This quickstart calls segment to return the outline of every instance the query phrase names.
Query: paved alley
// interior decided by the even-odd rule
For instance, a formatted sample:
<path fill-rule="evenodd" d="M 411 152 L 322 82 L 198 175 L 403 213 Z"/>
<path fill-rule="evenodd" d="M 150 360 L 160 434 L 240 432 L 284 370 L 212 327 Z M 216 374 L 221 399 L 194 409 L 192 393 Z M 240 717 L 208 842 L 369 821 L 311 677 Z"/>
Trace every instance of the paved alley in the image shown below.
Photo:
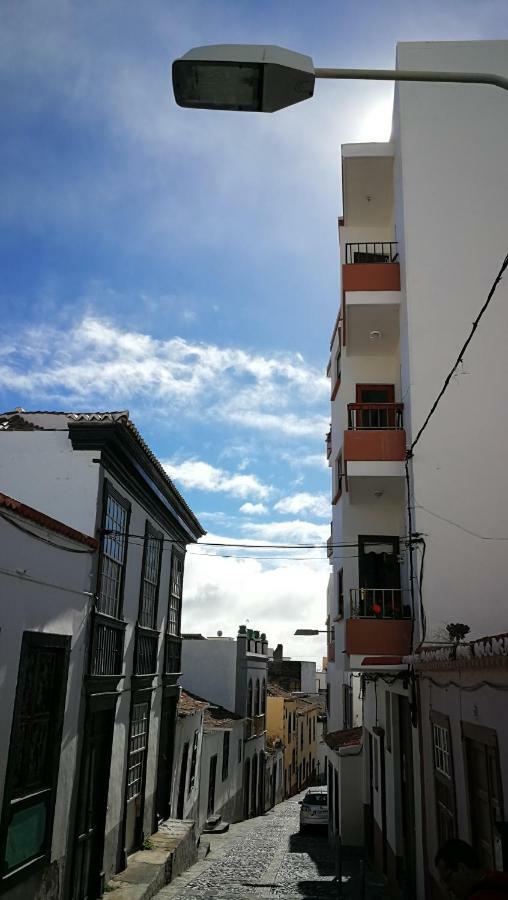
<path fill-rule="evenodd" d="M 239 900 L 267 898 L 319 900 L 342 897 L 346 900 L 376 900 L 385 896 L 381 884 L 370 873 L 366 873 L 364 891 L 361 864 L 358 860 L 344 860 L 342 876 L 342 896 L 338 889 L 335 861 L 325 833 L 299 834 L 299 803 L 300 795 L 283 802 L 263 816 L 233 825 L 225 835 L 210 836 L 210 854 L 157 894 L 157 900 Z"/>

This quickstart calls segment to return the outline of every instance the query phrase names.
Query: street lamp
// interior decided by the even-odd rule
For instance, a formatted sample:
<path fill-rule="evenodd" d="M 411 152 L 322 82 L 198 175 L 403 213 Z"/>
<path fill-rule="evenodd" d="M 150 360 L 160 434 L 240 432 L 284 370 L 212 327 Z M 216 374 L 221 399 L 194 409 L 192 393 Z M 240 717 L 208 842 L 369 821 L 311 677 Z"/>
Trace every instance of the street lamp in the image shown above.
<path fill-rule="evenodd" d="M 315 68 L 311 57 L 272 45 L 213 45 L 192 49 L 182 57 L 174 61 L 172 69 L 173 87 L 176 102 L 183 107 L 261 112 L 273 112 L 312 97 L 316 78 L 459 83 L 492 84 L 508 91 L 508 78 L 496 74 L 415 70 L 382 70 L 358 69 Z"/>
<path fill-rule="evenodd" d="M 314 636 L 320 634 L 327 634 L 327 630 L 312 629 L 300 628 L 295 631 L 294 636 Z"/>

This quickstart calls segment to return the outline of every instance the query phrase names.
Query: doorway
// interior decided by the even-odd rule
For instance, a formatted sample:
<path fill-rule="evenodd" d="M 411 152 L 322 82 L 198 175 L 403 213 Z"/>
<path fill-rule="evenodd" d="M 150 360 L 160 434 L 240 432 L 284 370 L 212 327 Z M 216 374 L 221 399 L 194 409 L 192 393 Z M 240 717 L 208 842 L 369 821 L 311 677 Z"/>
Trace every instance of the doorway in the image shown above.
<path fill-rule="evenodd" d="M 217 758 L 217 753 L 211 757 L 210 761 L 209 772 L 208 793 L 207 816 L 213 815 L 215 806 L 215 792 L 216 780 Z"/>
<path fill-rule="evenodd" d="M 400 618 L 404 612 L 401 599 L 400 583 L 399 538 L 385 535 L 364 536 L 360 534 L 358 538 L 359 548 L 358 568 L 359 572 L 359 579 L 358 616 L 372 616 L 382 618 Z"/>
<path fill-rule="evenodd" d="M 171 695 L 165 695 L 162 702 L 159 735 L 159 749 L 157 769 L 156 814 L 158 823 L 170 817 L 171 776 L 172 772 L 176 714 L 176 697 Z"/>
<path fill-rule="evenodd" d="M 356 427 L 360 429 L 389 429 L 395 427 L 395 407 L 388 408 L 385 404 L 394 404 L 394 384 L 356 384 L 356 403 L 365 405 L 363 409 L 357 411 Z"/>
<path fill-rule="evenodd" d="M 85 727 L 85 737 L 81 769 L 77 819 L 77 833 L 74 863 L 74 877 L 73 900 L 93 900 L 102 895 L 104 883 L 103 860 L 105 830 L 115 709 L 110 708 L 101 710 L 89 711 Z"/>
<path fill-rule="evenodd" d="M 400 772 L 403 849 L 403 869 L 402 873 L 403 883 L 403 897 L 416 897 L 416 832 L 414 798 L 414 783 L 413 760 L 412 729 L 410 707 L 407 699 L 399 695 L 398 699 L 399 711 L 399 740 L 400 754 L 399 758 Z"/>
<path fill-rule="evenodd" d="M 188 759 L 190 743 L 186 742 L 184 746 L 182 757 L 181 766 L 179 790 L 177 808 L 177 819 L 183 819 L 184 815 L 184 807 L 185 793 Z"/>
<path fill-rule="evenodd" d="M 478 850 L 483 865 L 488 869 L 503 869 L 503 864 L 501 840 L 496 830 L 496 822 L 503 820 L 503 805 L 499 755 L 496 732 L 489 728 L 462 723 L 466 755 L 470 816 L 473 844 Z"/>

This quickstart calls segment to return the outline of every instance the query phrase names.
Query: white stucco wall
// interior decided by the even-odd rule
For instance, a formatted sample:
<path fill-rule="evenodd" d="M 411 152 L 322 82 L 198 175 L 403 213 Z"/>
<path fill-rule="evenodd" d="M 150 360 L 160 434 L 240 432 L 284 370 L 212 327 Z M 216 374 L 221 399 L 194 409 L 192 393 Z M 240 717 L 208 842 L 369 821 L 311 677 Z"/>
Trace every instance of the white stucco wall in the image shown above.
<path fill-rule="evenodd" d="M 236 665 L 236 641 L 231 638 L 196 640 L 186 639 L 182 641 L 182 672 L 181 683 L 183 688 L 231 711 L 235 711 Z"/>
<path fill-rule="evenodd" d="M 176 724 L 173 763 L 173 774 L 171 794 L 171 812 L 174 819 L 178 814 L 178 803 L 183 756 L 183 752 L 186 742 L 189 746 L 185 786 L 183 818 L 197 818 L 200 790 L 201 758 L 203 735 L 203 712 L 200 710 L 193 713 L 179 716 Z M 197 731 L 198 737 L 196 767 L 193 785 L 191 787 L 191 767 L 194 738 Z"/>
<path fill-rule="evenodd" d="M 208 793 L 210 762 L 213 755 L 217 754 L 217 763 L 215 787 L 215 798 L 214 813 L 222 815 L 225 821 L 238 821 L 242 818 L 243 802 L 243 776 L 244 754 L 242 749 L 242 761 L 238 760 L 238 742 L 243 739 L 244 723 L 240 720 L 230 727 L 230 739 L 228 773 L 227 777 L 223 782 L 222 775 L 223 741 L 224 729 L 205 730 L 203 737 L 200 775 L 199 826 L 202 828 L 207 818 Z"/>
<path fill-rule="evenodd" d="M 37 540 L 0 518 L 0 793 L 2 798 L 6 770 L 23 632 L 30 631 L 71 636 L 70 654 L 51 854 L 51 860 L 60 860 L 66 854 L 71 798 L 75 776 L 78 733 L 78 719 L 85 654 L 85 642 L 91 599 L 89 595 L 91 588 L 90 578 L 91 554 L 87 552 L 67 552 Z M 76 550 L 87 551 L 85 547 L 69 541 L 56 533 L 32 524 L 20 517 L 13 520 L 22 527 L 33 529 L 37 535 Z"/>
<path fill-rule="evenodd" d="M 403 85 L 396 88 L 395 147 L 396 216 L 406 308 L 400 314 L 405 332 L 403 339 L 403 393 L 411 392 L 406 401 L 406 425 L 413 436 L 420 427 L 484 301 L 506 251 L 508 224 L 508 184 L 505 155 L 508 133 L 505 92 L 493 86 Z M 459 621 L 470 625 L 472 637 L 505 630 L 504 592 L 505 544 L 499 540 L 483 541 L 435 517 L 443 516 L 485 537 L 508 537 L 508 487 L 505 474 L 507 429 L 506 417 L 495 412 L 503 407 L 508 363 L 505 351 L 505 336 L 508 331 L 508 288 L 503 281 L 464 358 L 464 373 L 454 377 L 437 411 L 414 453 L 415 530 L 428 534 L 424 594 L 428 637 L 434 636 L 446 622 Z M 396 59 L 401 67 L 497 72 L 508 75 L 508 41 L 400 44 Z"/>

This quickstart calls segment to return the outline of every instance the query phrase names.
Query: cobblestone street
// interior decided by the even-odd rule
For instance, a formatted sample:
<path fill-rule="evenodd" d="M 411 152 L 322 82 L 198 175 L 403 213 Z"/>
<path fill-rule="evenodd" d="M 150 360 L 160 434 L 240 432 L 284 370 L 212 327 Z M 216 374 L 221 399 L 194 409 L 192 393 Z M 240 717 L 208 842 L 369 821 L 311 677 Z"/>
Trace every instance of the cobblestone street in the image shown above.
<path fill-rule="evenodd" d="M 342 875 L 342 895 L 337 882 L 335 861 L 326 834 L 299 834 L 299 795 L 280 804 L 263 816 L 233 825 L 226 834 L 210 836 L 210 854 L 157 894 L 158 900 L 248 900 L 267 898 L 321 900 L 341 897 L 345 900 L 380 900 L 385 896 L 380 881 L 367 871 L 363 890 L 362 866 L 358 859 L 343 860 Z"/>

